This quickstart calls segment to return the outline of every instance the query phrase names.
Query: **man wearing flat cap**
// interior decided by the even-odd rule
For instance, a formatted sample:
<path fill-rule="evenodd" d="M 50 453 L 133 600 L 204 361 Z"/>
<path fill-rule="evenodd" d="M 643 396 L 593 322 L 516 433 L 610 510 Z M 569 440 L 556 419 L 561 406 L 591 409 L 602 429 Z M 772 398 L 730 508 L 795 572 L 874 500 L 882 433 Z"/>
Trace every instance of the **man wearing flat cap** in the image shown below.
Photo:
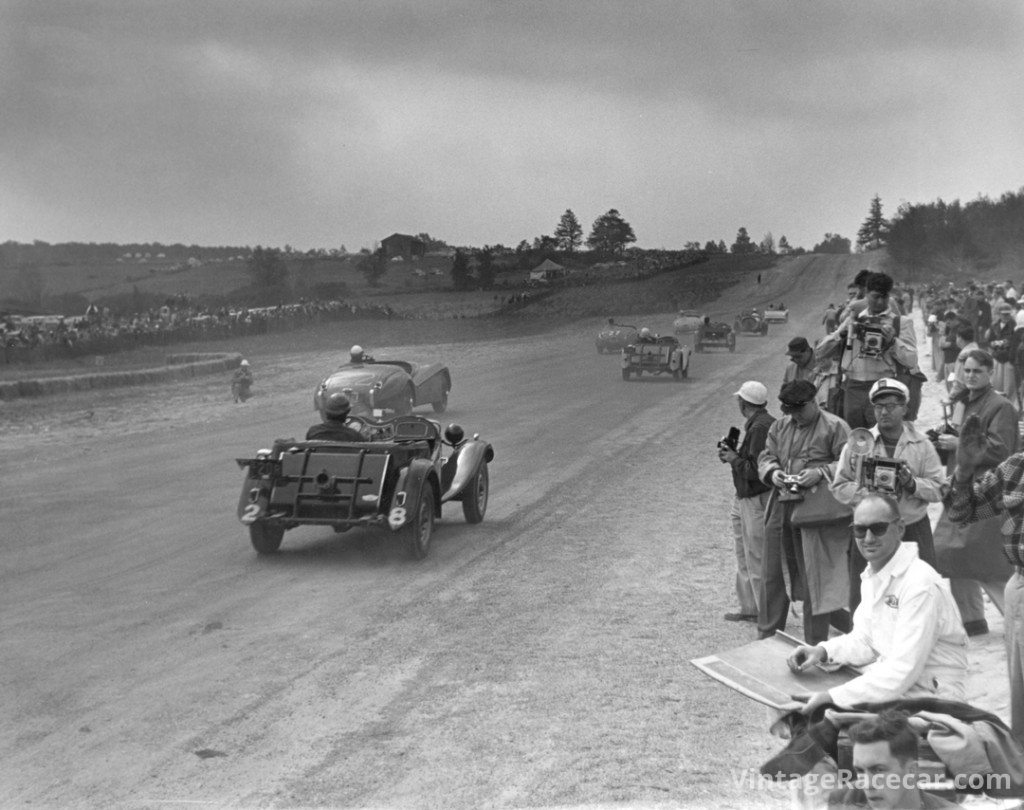
<path fill-rule="evenodd" d="M 761 586 L 765 508 L 772 487 L 760 480 L 758 473 L 758 458 L 765 446 L 769 427 L 776 420 L 767 412 L 768 390 L 760 381 L 745 381 L 735 394 L 740 413 L 746 419 L 742 440 L 735 448 L 719 445 L 719 460 L 731 466 L 735 494 L 731 514 L 737 562 L 736 590 L 740 610 L 724 614 L 725 620 L 757 622 Z"/>
<path fill-rule="evenodd" d="M 794 380 L 782 386 L 779 395 L 783 416 L 769 427 L 765 449 L 757 460 L 760 480 L 773 487 L 766 511 L 765 543 L 758 625 L 759 637 L 765 638 L 785 629 L 790 598 L 803 598 L 804 639 L 811 645 L 827 639 L 830 624 L 845 633 L 850 628 L 850 615 L 846 610 L 849 600 L 848 549 L 851 541 L 848 522 L 810 528 L 793 526 L 792 512 L 800 492 L 818 484 L 830 484 L 850 428 L 841 418 L 820 409 L 816 401 L 817 389 L 807 380 Z M 787 595 L 783 567 L 788 566 L 793 593 Z M 798 491 L 794 493 L 785 478 L 794 475 Z"/>
<path fill-rule="evenodd" d="M 783 384 L 796 380 L 807 380 L 814 383 L 816 374 L 816 365 L 813 349 L 805 337 L 795 337 L 788 342 L 787 353 L 789 360 L 784 372 Z"/>
<path fill-rule="evenodd" d="M 942 501 L 942 489 L 947 475 L 934 446 L 928 437 L 918 431 L 912 422 L 905 421 L 910 390 L 903 383 L 892 378 L 882 378 L 872 386 L 869 395 L 876 417 L 876 425 L 870 429 L 873 440 L 869 448 L 865 448 L 867 456 L 901 461 L 897 477 L 897 492 L 879 489 L 876 483 L 861 474 L 862 465 L 854 454 L 850 442 L 843 448 L 830 490 L 836 499 L 853 507 L 873 492 L 896 497 L 900 518 L 906 525 L 901 541 L 916 543 L 920 559 L 935 568 L 936 559 L 928 505 Z M 865 560 L 854 543 L 850 553 L 851 612 L 859 605 L 861 574 L 865 568 Z"/>

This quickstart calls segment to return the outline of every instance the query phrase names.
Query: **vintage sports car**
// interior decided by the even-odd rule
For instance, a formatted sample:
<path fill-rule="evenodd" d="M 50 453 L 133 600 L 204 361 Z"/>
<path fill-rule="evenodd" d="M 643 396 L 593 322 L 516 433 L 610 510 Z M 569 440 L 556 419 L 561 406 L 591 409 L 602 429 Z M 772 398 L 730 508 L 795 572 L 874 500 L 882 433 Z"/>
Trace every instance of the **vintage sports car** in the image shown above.
<path fill-rule="evenodd" d="M 770 304 L 765 308 L 764 317 L 769 323 L 774 322 L 788 322 L 788 309 L 784 307 L 782 303 L 776 305 Z"/>
<path fill-rule="evenodd" d="M 689 346 L 681 345 L 677 339 L 671 336 L 661 336 L 648 341 L 638 341 L 625 347 L 622 352 L 622 378 L 627 381 L 634 375 L 639 379 L 643 373 L 658 375 L 668 374 L 680 382 L 688 376 L 688 368 L 691 352 Z"/>
<path fill-rule="evenodd" d="M 757 334 L 764 336 L 768 334 L 768 323 L 762 312 L 756 309 L 749 309 L 744 311 L 736 317 L 733 327 L 734 331 L 738 333 L 744 333 L 742 332 Z"/>
<path fill-rule="evenodd" d="M 451 382 L 449 369 L 441 364 L 422 364 L 393 360 L 368 360 L 345 364 L 321 382 L 314 395 L 314 410 L 320 410 L 321 398 L 327 390 L 345 392 L 352 405 L 352 414 L 370 416 L 377 412 L 405 415 L 411 413 L 415 406 L 429 404 L 437 414 L 446 411 Z"/>
<path fill-rule="evenodd" d="M 727 348 L 731 352 L 735 352 L 736 340 L 735 332 L 729 324 L 722 322 L 711 322 L 704 324 L 698 332 L 694 347 L 695 352 L 703 352 L 707 346 L 718 346 Z"/>
<path fill-rule="evenodd" d="M 274 440 L 272 448 L 259 450 L 254 457 L 235 459 L 246 474 L 237 511 L 239 520 L 249 528 L 251 544 L 260 555 L 278 552 L 285 531 L 301 525 L 329 526 L 339 533 L 354 527 L 380 527 L 398 535 L 414 558 L 421 559 L 427 554 L 434 526 L 444 503 L 459 500 L 467 523 L 482 522 L 489 498 L 488 463 L 495 457 L 492 446 L 475 435 L 467 440 L 461 427 L 452 424 L 442 434 L 438 422 L 420 416 L 409 415 L 383 420 L 349 416 L 348 424 L 370 439 L 364 442 Z"/>
<path fill-rule="evenodd" d="M 673 323 L 673 332 L 678 336 L 686 334 L 693 334 L 697 332 L 704 321 L 704 315 L 696 310 L 681 310 Z"/>
<path fill-rule="evenodd" d="M 620 351 L 638 338 L 638 329 L 634 326 L 619 324 L 609 321 L 608 325 L 598 333 L 595 343 L 598 354 L 613 353 Z"/>

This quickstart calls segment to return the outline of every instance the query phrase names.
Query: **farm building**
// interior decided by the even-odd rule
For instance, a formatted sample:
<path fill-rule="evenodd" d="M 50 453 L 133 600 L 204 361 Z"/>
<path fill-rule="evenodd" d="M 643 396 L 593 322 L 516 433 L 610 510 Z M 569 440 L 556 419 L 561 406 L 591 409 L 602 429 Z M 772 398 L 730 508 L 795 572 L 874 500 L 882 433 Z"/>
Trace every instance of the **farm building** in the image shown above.
<path fill-rule="evenodd" d="M 426 246 L 424 242 L 416 237 L 404 234 L 395 233 L 381 240 L 381 246 L 387 259 L 392 259 L 396 257 L 400 257 L 405 260 L 424 257 Z"/>

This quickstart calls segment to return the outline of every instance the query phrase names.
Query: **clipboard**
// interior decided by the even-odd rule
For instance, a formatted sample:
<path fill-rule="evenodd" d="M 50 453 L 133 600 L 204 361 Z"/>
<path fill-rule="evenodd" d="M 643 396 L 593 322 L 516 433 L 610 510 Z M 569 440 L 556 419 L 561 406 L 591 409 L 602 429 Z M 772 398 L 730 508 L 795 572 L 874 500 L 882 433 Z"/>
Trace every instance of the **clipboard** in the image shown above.
<path fill-rule="evenodd" d="M 791 695 L 827 691 L 862 674 L 857 667 L 842 666 L 832 671 L 817 666 L 799 675 L 790 671 L 786 663 L 787 658 L 802 641 L 783 632 L 777 632 L 774 636 L 719 653 L 691 660 L 692 664 L 707 675 L 749 698 L 779 711 L 793 702 Z"/>

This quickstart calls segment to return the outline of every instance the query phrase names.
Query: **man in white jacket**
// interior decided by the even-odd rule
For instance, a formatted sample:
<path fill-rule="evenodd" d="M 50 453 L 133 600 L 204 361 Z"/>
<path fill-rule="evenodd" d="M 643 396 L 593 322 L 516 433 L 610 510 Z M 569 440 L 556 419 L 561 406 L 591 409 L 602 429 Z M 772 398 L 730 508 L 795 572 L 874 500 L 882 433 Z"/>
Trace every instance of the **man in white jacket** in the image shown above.
<path fill-rule="evenodd" d="M 805 715 L 826 704 L 848 709 L 858 704 L 882 702 L 907 697 L 931 697 L 964 701 L 967 670 L 967 639 L 958 609 L 950 593 L 949 584 L 932 567 L 918 558 L 916 544 L 901 543 L 904 528 L 897 503 L 887 496 L 872 494 L 860 501 L 853 514 L 854 534 L 859 550 L 869 564 L 862 575 L 862 600 L 853 618 L 853 631 L 813 646 L 799 645 L 787 662 L 791 670 L 798 674 L 822 663 L 848 664 L 864 668 L 863 674 L 829 691 L 794 697 L 805 702 L 801 710 Z"/>

